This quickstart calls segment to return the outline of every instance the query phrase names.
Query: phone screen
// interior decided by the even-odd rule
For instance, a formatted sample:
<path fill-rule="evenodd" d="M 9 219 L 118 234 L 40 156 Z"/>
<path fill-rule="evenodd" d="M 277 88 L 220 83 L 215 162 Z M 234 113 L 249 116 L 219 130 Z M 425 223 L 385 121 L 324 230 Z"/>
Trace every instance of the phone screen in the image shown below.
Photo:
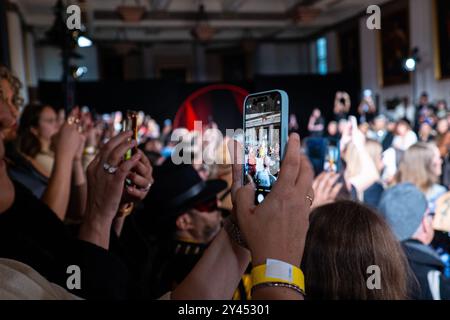
<path fill-rule="evenodd" d="M 245 146 L 244 173 L 252 178 L 256 186 L 256 203 L 261 203 L 269 192 L 277 179 L 279 174 L 281 158 L 281 122 L 282 98 L 279 92 L 274 92 L 266 94 L 250 96 L 246 101 L 245 110 Z"/>
<path fill-rule="evenodd" d="M 330 172 L 338 173 L 340 169 L 340 152 L 339 141 L 336 139 L 327 139 L 326 142 L 326 148 L 323 171 Z"/>

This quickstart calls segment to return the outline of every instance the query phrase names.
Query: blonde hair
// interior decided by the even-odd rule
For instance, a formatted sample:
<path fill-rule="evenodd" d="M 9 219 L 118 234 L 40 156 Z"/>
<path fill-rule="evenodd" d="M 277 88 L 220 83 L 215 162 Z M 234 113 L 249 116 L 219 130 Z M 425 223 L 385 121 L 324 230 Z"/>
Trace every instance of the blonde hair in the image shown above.
<path fill-rule="evenodd" d="M 432 166 L 435 145 L 430 143 L 419 142 L 412 146 L 405 152 L 402 160 L 399 165 L 399 168 L 396 179 L 397 183 L 401 183 L 408 182 L 413 184 L 426 193 L 430 187 L 438 181 L 438 177 L 433 171 Z"/>
<path fill-rule="evenodd" d="M 378 141 L 369 139 L 366 142 L 365 146 L 368 153 L 373 162 L 377 167 L 377 170 L 380 171 L 379 164 L 383 150 L 382 146 Z"/>

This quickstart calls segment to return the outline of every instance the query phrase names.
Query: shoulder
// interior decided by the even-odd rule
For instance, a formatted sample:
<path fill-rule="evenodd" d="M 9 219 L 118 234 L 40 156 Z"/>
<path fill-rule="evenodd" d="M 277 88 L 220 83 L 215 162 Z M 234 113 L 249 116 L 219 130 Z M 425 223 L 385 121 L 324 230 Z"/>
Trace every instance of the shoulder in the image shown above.
<path fill-rule="evenodd" d="M 0 299 L 41 299 L 52 300 L 56 299 L 73 300 L 80 299 L 62 288 L 50 282 L 43 277 L 36 271 L 30 267 L 20 262 L 13 260 L 0 258 L 0 277 L 1 281 L 0 290 Z"/>

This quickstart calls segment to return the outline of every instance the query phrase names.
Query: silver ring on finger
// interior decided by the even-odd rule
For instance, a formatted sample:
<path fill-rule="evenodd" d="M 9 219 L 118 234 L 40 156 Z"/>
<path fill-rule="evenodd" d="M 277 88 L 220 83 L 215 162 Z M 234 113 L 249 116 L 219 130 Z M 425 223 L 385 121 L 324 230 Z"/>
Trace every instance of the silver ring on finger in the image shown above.
<path fill-rule="evenodd" d="M 118 168 L 118 167 L 113 166 L 105 162 L 103 166 L 104 170 L 108 173 L 111 174 L 115 174 L 117 172 Z"/>
<path fill-rule="evenodd" d="M 144 192 L 148 192 L 150 189 L 152 185 L 152 183 L 149 183 L 143 190 Z"/>

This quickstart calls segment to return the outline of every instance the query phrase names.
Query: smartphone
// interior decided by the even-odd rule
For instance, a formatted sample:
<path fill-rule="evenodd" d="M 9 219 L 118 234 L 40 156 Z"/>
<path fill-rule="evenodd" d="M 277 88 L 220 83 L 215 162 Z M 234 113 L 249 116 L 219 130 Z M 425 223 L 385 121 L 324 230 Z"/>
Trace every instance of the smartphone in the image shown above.
<path fill-rule="evenodd" d="M 243 121 L 244 133 L 244 180 L 248 175 L 252 178 L 256 186 L 255 199 L 255 204 L 260 204 L 268 194 L 278 178 L 282 159 L 284 155 L 288 135 L 289 102 L 287 92 L 280 90 L 270 91 L 252 94 L 246 97 L 244 104 L 244 117 Z"/>
<path fill-rule="evenodd" d="M 327 172 L 332 172 L 339 173 L 341 169 L 341 160 L 339 140 L 332 138 L 318 138 L 307 138 L 305 141 L 305 152 L 309 159 L 313 167 L 316 177 L 324 171 Z"/>
<path fill-rule="evenodd" d="M 328 172 L 340 173 L 341 162 L 340 151 L 340 147 L 339 140 L 337 139 L 331 138 L 327 138 L 326 141 L 326 145 L 324 161 L 323 171 Z"/>
<path fill-rule="evenodd" d="M 133 140 L 138 141 L 138 137 L 137 118 L 137 112 L 133 111 L 127 111 L 125 119 L 123 121 L 122 131 L 132 131 L 133 133 L 131 140 Z M 138 149 L 137 150 L 137 146 L 136 146 L 129 150 L 128 150 L 124 157 L 124 161 L 130 160 L 133 155 L 137 153 Z"/>

